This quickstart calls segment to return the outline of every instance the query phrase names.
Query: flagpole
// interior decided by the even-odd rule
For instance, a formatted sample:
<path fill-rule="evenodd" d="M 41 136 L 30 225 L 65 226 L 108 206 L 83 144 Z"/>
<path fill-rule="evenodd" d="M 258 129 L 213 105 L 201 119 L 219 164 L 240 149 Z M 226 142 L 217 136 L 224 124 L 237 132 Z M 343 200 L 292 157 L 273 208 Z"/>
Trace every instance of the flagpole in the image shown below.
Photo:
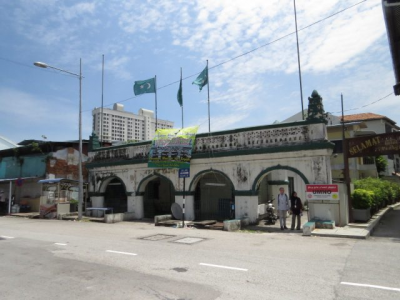
<path fill-rule="evenodd" d="M 299 45 L 298 36 L 297 21 L 296 2 L 295 0 L 294 1 L 294 6 L 295 24 L 296 34 L 297 48 L 298 66 L 299 74 L 300 90 L 301 100 L 302 116 L 302 120 L 304 120 L 304 113 L 303 100 L 302 81 L 301 71 L 300 60 Z"/>
<path fill-rule="evenodd" d="M 182 116 L 182 130 L 184 127 L 184 117 L 183 104 L 183 100 L 182 102 L 181 108 Z M 181 78 L 181 84 L 182 82 L 182 66 L 180 69 L 181 74 L 180 72 Z"/>
<path fill-rule="evenodd" d="M 208 66 L 208 59 L 207 61 L 207 80 L 208 96 L 208 113 L 209 129 L 209 134 L 211 130 L 210 117 L 210 102 L 209 87 L 209 81 Z"/>
<path fill-rule="evenodd" d="M 183 194 L 182 211 L 182 226 L 184 229 L 185 225 L 185 197 L 186 181 L 184 176 L 183 181 Z M 182 101 L 181 109 L 182 115 L 182 130 L 184 127 L 184 119 L 183 102 L 183 92 L 181 89 Z M 181 81 L 180 81 L 182 85 L 182 66 L 181 68 Z M 181 87 L 182 89 L 182 86 Z"/>
<path fill-rule="evenodd" d="M 104 80 L 104 53 L 102 56 L 102 84 L 101 107 L 101 120 L 100 137 L 100 145 L 103 146 L 103 110 L 104 104 L 103 100 Z"/>
<path fill-rule="evenodd" d="M 157 113 L 157 87 L 156 74 L 155 77 L 155 110 L 156 118 L 155 131 L 157 131 L 158 120 Z"/>

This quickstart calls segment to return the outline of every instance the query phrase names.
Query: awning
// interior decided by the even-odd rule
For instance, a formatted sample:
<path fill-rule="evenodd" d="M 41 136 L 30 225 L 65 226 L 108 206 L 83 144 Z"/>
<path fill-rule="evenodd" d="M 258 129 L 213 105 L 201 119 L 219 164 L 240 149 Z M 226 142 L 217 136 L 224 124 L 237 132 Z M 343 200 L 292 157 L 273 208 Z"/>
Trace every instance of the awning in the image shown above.
<path fill-rule="evenodd" d="M 33 179 L 37 179 L 39 177 L 22 177 L 20 178 L 12 178 L 0 179 L 0 182 L 7 182 L 21 180 Z"/>
<path fill-rule="evenodd" d="M 38 181 L 38 183 L 47 184 L 67 183 L 79 184 L 79 181 L 77 180 L 68 179 L 64 178 L 55 178 L 53 179 L 43 179 Z M 88 184 L 85 182 L 83 182 L 83 184 Z"/>

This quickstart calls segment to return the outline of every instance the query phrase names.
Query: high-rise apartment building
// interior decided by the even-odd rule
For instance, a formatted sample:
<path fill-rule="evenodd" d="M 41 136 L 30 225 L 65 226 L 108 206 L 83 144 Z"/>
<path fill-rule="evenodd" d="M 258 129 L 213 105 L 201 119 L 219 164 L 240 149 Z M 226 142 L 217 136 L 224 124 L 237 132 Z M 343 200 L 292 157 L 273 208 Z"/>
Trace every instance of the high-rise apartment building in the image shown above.
<path fill-rule="evenodd" d="M 113 109 L 103 108 L 103 126 L 101 129 L 101 108 L 96 108 L 92 110 L 93 120 L 93 130 L 99 137 L 100 141 L 112 143 L 113 142 L 129 141 L 133 140 L 138 141 L 150 140 L 154 138 L 156 121 L 153 111 L 141 108 L 137 115 L 130 112 L 124 111 L 124 105 L 116 103 L 113 107 Z M 158 119 L 157 124 L 157 129 L 166 128 L 173 128 L 174 122 Z M 103 136 L 101 138 L 101 130 Z"/>

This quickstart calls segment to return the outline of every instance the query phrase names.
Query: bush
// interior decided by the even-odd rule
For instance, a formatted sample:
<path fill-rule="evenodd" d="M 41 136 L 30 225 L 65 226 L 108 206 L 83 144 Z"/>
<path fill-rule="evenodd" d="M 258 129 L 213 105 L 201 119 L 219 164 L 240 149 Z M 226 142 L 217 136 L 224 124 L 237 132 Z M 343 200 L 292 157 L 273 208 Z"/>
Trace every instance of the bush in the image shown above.
<path fill-rule="evenodd" d="M 352 204 L 354 209 L 366 209 L 371 208 L 373 202 L 374 196 L 374 192 L 365 190 L 363 189 L 355 189 L 352 195 Z"/>
<path fill-rule="evenodd" d="M 385 180 L 377 178 L 367 178 L 355 181 L 354 186 L 355 184 L 355 189 L 361 189 L 369 191 L 373 191 L 374 195 L 372 203 L 372 207 L 376 208 L 384 206 L 386 204 L 391 203 L 400 199 L 400 187 L 398 184 Z"/>

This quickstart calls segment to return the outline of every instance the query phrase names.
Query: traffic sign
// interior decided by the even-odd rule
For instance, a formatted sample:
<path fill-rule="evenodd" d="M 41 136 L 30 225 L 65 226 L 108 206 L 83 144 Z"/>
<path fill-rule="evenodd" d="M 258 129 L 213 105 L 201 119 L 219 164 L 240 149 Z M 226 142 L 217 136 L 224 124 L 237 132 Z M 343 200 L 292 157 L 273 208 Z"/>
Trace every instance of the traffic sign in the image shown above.
<path fill-rule="evenodd" d="M 181 168 L 183 169 L 179 169 L 179 178 L 189 178 L 190 176 L 190 168 Z"/>

